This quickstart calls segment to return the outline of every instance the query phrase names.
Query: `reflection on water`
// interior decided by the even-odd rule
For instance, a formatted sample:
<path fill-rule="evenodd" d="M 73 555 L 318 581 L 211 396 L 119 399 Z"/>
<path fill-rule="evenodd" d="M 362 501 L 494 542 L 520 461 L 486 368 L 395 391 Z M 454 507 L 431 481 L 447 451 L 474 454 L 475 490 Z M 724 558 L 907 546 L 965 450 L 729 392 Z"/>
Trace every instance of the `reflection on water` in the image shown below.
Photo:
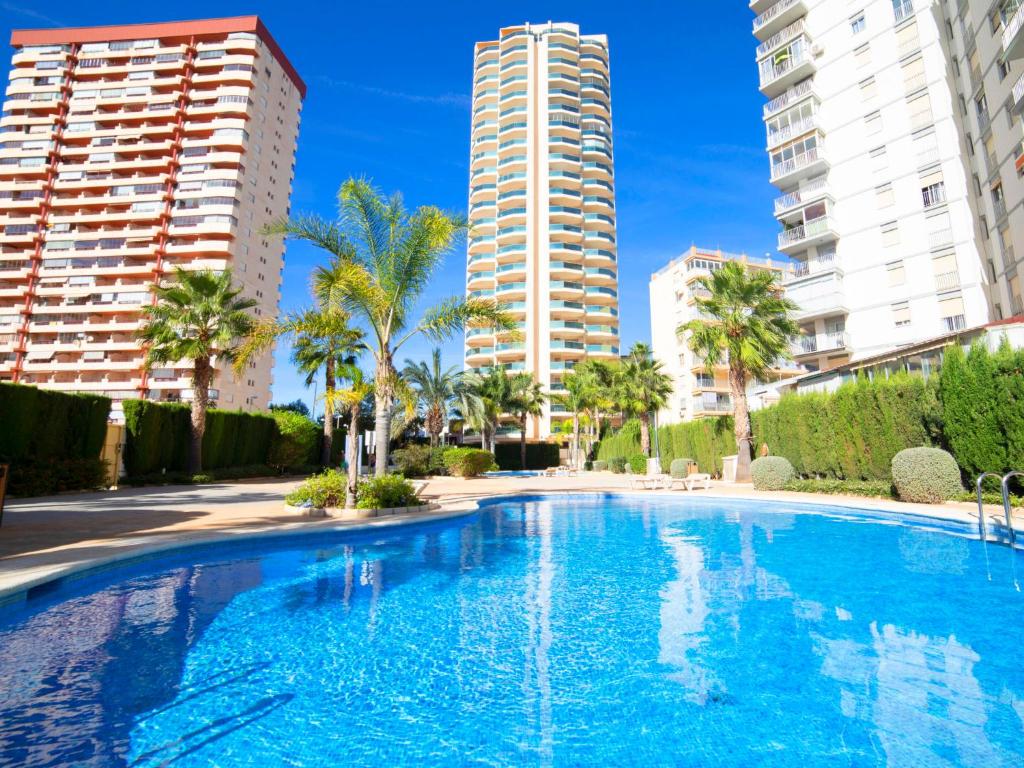
<path fill-rule="evenodd" d="M 1024 760 L 1024 669 L 1018 657 L 1024 602 L 1012 585 L 1016 562 L 1005 547 L 987 552 L 967 538 L 894 526 L 703 501 L 631 500 L 626 504 L 584 497 L 558 502 L 504 503 L 472 518 L 400 532 L 325 538 L 309 549 L 206 555 L 207 565 L 176 565 L 0 623 L 0 765 L 321 765 L 326 763 L 445 765 L 768 765 L 1019 766 Z"/>

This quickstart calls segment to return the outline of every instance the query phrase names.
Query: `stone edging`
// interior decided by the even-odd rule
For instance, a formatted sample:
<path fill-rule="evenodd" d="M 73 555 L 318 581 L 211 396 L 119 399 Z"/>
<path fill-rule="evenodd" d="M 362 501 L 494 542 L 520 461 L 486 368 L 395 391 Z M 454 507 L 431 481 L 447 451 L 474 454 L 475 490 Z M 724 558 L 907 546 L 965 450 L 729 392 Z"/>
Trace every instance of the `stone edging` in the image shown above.
<path fill-rule="evenodd" d="M 392 516 L 406 514 L 419 514 L 440 509 L 441 505 L 436 503 L 432 503 L 415 506 L 387 508 L 368 509 L 329 507 L 324 508 L 312 507 L 298 507 L 284 503 L 285 512 L 312 518 L 331 518 L 345 520 L 358 520 Z"/>

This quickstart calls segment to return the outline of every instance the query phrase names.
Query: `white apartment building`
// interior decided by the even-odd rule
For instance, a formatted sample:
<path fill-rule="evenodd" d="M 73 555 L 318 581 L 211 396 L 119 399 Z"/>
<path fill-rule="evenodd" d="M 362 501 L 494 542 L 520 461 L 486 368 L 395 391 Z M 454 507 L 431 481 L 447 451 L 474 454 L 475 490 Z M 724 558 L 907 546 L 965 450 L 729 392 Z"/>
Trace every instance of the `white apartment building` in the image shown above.
<path fill-rule="evenodd" d="M 780 282 L 791 274 L 791 268 L 781 261 L 694 247 L 689 250 L 652 275 L 649 283 L 652 349 L 654 356 L 663 366 L 663 371 L 673 378 L 673 391 L 666 406 L 658 415 L 659 423 L 666 424 L 706 417 L 728 415 L 733 412 L 727 361 L 723 361 L 709 372 L 705 362 L 689 348 L 689 332 L 680 335 L 675 332 L 680 326 L 702 316 L 696 305 L 697 298 L 708 294 L 697 283 L 698 278 L 708 275 L 730 261 L 740 262 L 750 271 L 772 271 Z M 798 364 L 780 360 L 772 374 L 772 381 L 788 379 L 804 372 Z"/>
<path fill-rule="evenodd" d="M 469 195 L 470 232 L 467 257 L 467 295 L 495 299 L 519 321 L 518 339 L 482 327 L 466 333 L 465 367 L 483 372 L 499 366 L 510 372 L 530 371 L 549 393 L 559 393 L 563 376 L 586 357 L 615 360 L 619 355 L 616 223 L 608 46 L 605 35 L 582 35 L 575 24 L 548 23 L 539 25 L 527 24 L 501 29 L 499 40 L 477 43 L 475 50 Z M 568 414 L 549 402 L 542 417 L 530 420 L 527 437 L 540 440 L 551 434 L 552 420 L 561 422 Z"/>
<path fill-rule="evenodd" d="M 990 270 L 987 240 L 1004 231 L 1009 239 L 1024 237 L 1018 213 L 982 219 L 981 207 L 991 204 L 993 174 L 986 175 L 981 195 L 970 170 L 974 154 L 983 154 L 987 133 L 971 129 L 970 103 L 955 72 L 969 70 L 970 50 L 961 50 L 949 14 L 962 18 L 972 4 L 935 0 L 751 0 L 761 92 L 768 100 L 764 107 L 771 180 L 781 191 L 773 210 L 782 227 L 777 245 L 800 265 L 786 281 L 787 294 L 799 305 L 803 335 L 795 349 L 795 358 L 812 370 L 824 369 L 895 347 L 986 322 L 994 314 L 1013 306 L 1007 268 L 1001 262 Z M 1012 181 L 1019 201 L 1020 178 L 1005 178 L 1013 162 L 1009 145 L 995 141 L 1004 189 Z M 995 132 L 995 120 L 986 119 L 986 127 Z"/>
<path fill-rule="evenodd" d="M 185 361 L 146 372 L 137 336 L 143 306 L 153 300 L 150 287 L 179 268 L 233 270 L 236 282 L 258 303 L 256 314 L 272 316 L 278 312 L 284 245 L 259 234 L 265 224 L 287 215 L 304 83 L 258 18 L 250 17 L 122 26 L 14 31 L 11 42 L 15 48 L 0 126 L 0 379 L 59 390 L 105 394 L 114 400 L 116 415 L 122 399 L 191 400 L 190 364 Z M 270 402 L 272 357 L 268 352 L 237 377 L 219 360 L 212 394 L 221 408 L 264 409 Z"/>

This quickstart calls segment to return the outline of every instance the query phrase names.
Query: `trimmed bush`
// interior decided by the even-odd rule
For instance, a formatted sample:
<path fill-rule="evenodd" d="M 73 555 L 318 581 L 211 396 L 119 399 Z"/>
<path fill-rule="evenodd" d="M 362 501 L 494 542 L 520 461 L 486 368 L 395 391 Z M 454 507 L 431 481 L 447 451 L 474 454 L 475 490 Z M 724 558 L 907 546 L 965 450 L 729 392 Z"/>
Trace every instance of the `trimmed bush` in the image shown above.
<path fill-rule="evenodd" d="M 431 449 L 429 445 L 410 445 L 404 448 L 395 450 L 391 454 L 398 472 L 405 477 L 422 477 L 429 474 L 435 449 Z"/>
<path fill-rule="evenodd" d="M 64 459 L 46 462 L 19 462 L 11 465 L 7 488 L 8 496 L 15 497 L 45 496 L 67 491 L 82 490 L 99 490 L 107 487 L 107 462 L 97 458 L 78 458 L 76 459 Z"/>
<path fill-rule="evenodd" d="M 624 472 L 627 461 L 626 461 L 625 457 L 616 456 L 608 460 L 608 468 L 614 473 L 620 474 Z"/>
<path fill-rule="evenodd" d="M 956 498 L 963 492 L 959 467 L 951 454 L 940 449 L 927 447 L 919 447 L 902 450 L 892 459 L 892 480 L 900 498 L 905 501 L 920 503 L 939 503 Z"/>
<path fill-rule="evenodd" d="M 419 506 L 421 502 L 415 493 L 411 484 L 401 475 L 387 475 L 379 477 L 375 477 L 359 484 L 357 488 L 357 509 L 382 509 L 398 507 Z"/>
<path fill-rule="evenodd" d="M 560 453 L 558 444 L 553 443 L 527 442 L 526 447 L 526 469 L 544 469 L 558 466 L 560 462 Z M 495 447 L 494 460 L 500 470 L 518 470 L 522 468 L 519 442 L 496 443 Z"/>
<path fill-rule="evenodd" d="M 646 474 L 648 457 L 643 454 L 635 454 L 629 457 L 628 462 L 630 469 L 633 474 Z"/>
<path fill-rule="evenodd" d="M 276 424 L 277 433 L 271 444 L 267 462 L 282 471 L 288 468 L 315 464 L 319 458 L 322 430 L 320 425 L 303 415 L 293 411 L 275 410 L 272 415 Z"/>
<path fill-rule="evenodd" d="M 670 472 L 672 461 L 677 458 L 693 457 L 700 471 L 720 476 L 722 468 L 722 456 L 735 454 L 735 439 L 733 433 L 733 422 L 731 417 L 720 417 L 663 426 L 657 430 L 657 443 L 663 472 Z M 618 455 L 625 459 L 639 452 L 639 421 L 632 420 L 627 422 L 619 432 L 604 438 L 598 448 L 596 458 L 607 461 Z"/>
<path fill-rule="evenodd" d="M 592 464 L 593 471 L 606 471 L 608 468 L 608 462 L 601 460 L 594 460 Z"/>
<path fill-rule="evenodd" d="M 486 471 L 490 471 L 497 468 L 492 454 L 488 451 L 464 447 L 448 448 L 443 455 L 444 464 L 451 475 L 465 477 L 475 477 Z"/>
<path fill-rule="evenodd" d="M 787 483 L 784 490 L 798 492 L 826 494 L 840 494 L 871 497 L 888 498 L 895 498 L 892 484 L 888 481 L 860 481 L 844 480 L 828 478 L 829 479 L 795 479 Z"/>
<path fill-rule="evenodd" d="M 347 482 L 347 473 L 334 469 L 329 469 L 320 474 L 310 477 L 297 488 L 286 496 L 285 500 L 287 504 L 294 506 L 303 506 L 308 504 L 314 508 L 335 507 L 344 507 Z"/>
<path fill-rule="evenodd" d="M 779 456 L 767 456 L 755 459 L 750 465 L 751 477 L 754 488 L 758 490 L 783 490 L 795 477 L 795 472 L 792 465 L 786 458 Z"/>
<path fill-rule="evenodd" d="M 669 466 L 671 476 L 678 479 L 687 477 L 689 465 L 693 460 L 689 458 L 678 458 L 672 460 Z"/>

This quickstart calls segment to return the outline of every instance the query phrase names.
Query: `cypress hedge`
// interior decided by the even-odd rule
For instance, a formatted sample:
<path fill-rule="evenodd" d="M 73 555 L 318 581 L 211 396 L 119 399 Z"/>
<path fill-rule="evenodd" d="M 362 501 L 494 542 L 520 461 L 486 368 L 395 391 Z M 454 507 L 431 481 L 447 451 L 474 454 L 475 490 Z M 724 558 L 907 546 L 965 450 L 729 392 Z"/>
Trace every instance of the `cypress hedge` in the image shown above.
<path fill-rule="evenodd" d="M 672 460 L 679 458 L 694 459 L 701 472 L 720 475 L 722 470 L 722 456 L 735 454 L 735 442 L 733 434 L 733 421 L 730 416 L 660 426 L 657 430 L 656 438 L 662 469 L 666 473 L 670 471 Z M 630 419 L 616 434 L 603 438 L 597 452 L 597 459 L 610 462 L 614 458 L 628 458 L 640 453 L 639 422 Z"/>
<path fill-rule="evenodd" d="M 137 400 L 123 402 L 127 436 L 124 458 L 126 476 L 135 477 L 160 472 L 180 472 L 186 470 L 190 432 L 190 409 L 188 405 Z M 207 413 L 207 423 L 203 441 L 203 470 L 268 464 L 271 448 L 278 435 L 273 414 L 211 409 Z"/>

